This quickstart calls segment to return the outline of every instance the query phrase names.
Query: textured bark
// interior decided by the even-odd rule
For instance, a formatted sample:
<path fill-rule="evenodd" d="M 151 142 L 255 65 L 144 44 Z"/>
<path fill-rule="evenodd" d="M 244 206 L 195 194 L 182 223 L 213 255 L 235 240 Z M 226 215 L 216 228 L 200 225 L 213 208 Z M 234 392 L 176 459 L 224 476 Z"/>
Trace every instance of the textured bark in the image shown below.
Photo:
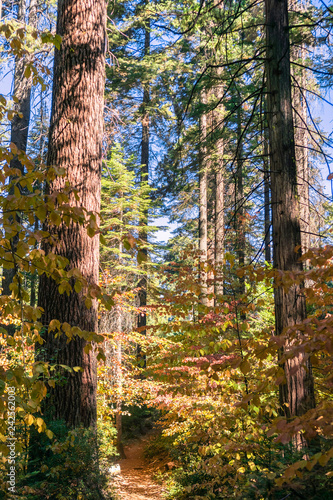
<path fill-rule="evenodd" d="M 206 267 L 208 254 L 207 249 L 208 241 L 207 200 L 208 184 L 207 161 L 207 148 L 206 144 L 207 136 L 207 117 L 206 113 L 203 113 L 200 119 L 200 150 L 199 155 L 200 159 L 199 172 L 199 240 L 200 262 L 202 267 L 200 271 L 200 284 L 201 290 L 200 303 L 207 306 L 207 272 L 202 268 Z M 206 95 L 202 94 L 202 100 L 203 104 L 206 104 Z"/>
<path fill-rule="evenodd" d="M 215 197 L 216 189 L 214 167 L 215 140 L 214 127 L 214 111 L 209 111 L 207 114 L 207 148 L 207 152 L 205 160 L 207 176 L 207 307 L 211 308 L 214 307 L 215 302 L 214 298 L 215 280 L 213 269 L 215 269 L 215 231 L 216 195 Z M 214 98 L 213 89 L 207 92 L 209 100 L 209 105 L 211 106 Z"/>
<path fill-rule="evenodd" d="M 147 108 L 149 104 L 150 98 L 149 86 L 145 84 L 143 92 L 142 107 L 143 111 L 142 118 L 142 129 L 141 152 L 141 164 L 140 179 L 141 183 L 148 181 L 149 173 L 149 128 L 150 124 L 149 115 Z M 148 243 L 148 235 L 147 231 L 148 223 L 148 210 L 144 209 L 141 216 L 140 225 L 142 229 L 138 234 L 142 244 L 142 251 L 147 261 L 148 253 L 147 245 Z M 147 276 L 145 273 L 138 283 L 139 293 L 138 291 L 139 307 L 144 309 L 147 304 Z M 150 24 L 148 20 L 148 25 L 145 30 L 144 53 L 144 57 L 150 54 Z M 142 328 L 141 332 L 144 336 L 147 333 L 145 329 L 147 322 L 146 314 L 143 310 L 138 313 L 138 328 Z M 141 346 L 137 345 L 137 357 L 139 362 L 142 367 L 146 367 L 146 356 L 141 354 Z"/>
<path fill-rule="evenodd" d="M 219 126 L 223 117 L 223 107 L 221 103 L 213 113 L 213 126 L 216 130 L 217 136 L 215 143 L 215 159 L 214 163 L 215 179 L 215 269 L 216 273 L 215 286 L 215 294 L 216 298 L 223 295 L 223 271 L 224 249 L 225 228 L 224 213 L 224 191 L 225 187 L 224 182 L 224 162 L 223 158 L 224 152 L 224 143 Z M 216 87 L 215 91 L 218 102 L 223 98 L 223 86 L 221 85 Z"/>
<path fill-rule="evenodd" d="M 269 137 L 271 192 L 273 235 L 273 264 L 276 269 L 284 271 L 302 271 L 302 265 L 299 260 L 300 250 L 294 250 L 301 245 L 301 237 L 297 182 L 297 177 L 291 92 L 290 57 L 288 25 L 288 0 L 265 0 L 267 40 L 267 102 Z M 286 379 L 286 383 L 280 385 L 280 407 L 287 417 L 299 415 L 314 407 L 314 392 L 310 361 L 304 359 L 304 354 L 300 353 L 283 364 Z M 275 310 L 276 334 L 281 335 L 283 330 L 303 321 L 306 317 L 305 299 L 300 285 L 295 285 L 286 293 L 281 286 L 275 289 Z M 291 349 L 291 342 L 287 340 L 281 354 Z"/>
<path fill-rule="evenodd" d="M 236 225 L 236 245 L 239 267 L 243 267 L 245 263 L 245 245 L 246 241 L 245 238 L 244 215 L 244 198 L 243 175 L 243 145 L 242 130 L 241 95 L 238 96 L 237 125 L 237 155 L 236 160 L 237 164 L 236 183 L 235 191 L 236 195 L 235 205 L 236 211 L 235 219 Z M 242 296 L 245 292 L 245 282 L 244 277 L 239 277 L 239 292 Z"/>
<path fill-rule="evenodd" d="M 30 109 L 32 82 L 32 75 L 27 79 L 24 75 L 27 64 L 31 62 L 31 55 L 20 56 L 15 57 L 14 82 L 14 96 L 17 98 L 18 102 L 14 104 L 15 115 L 11 123 L 11 135 L 10 140 L 20 150 L 26 153 L 30 118 Z M 3 295 L 11 295 L 10 287 L 16 272 L 15 268 L 10 269 L 3 269 L 2 292 Z M 31 0 L 29 7 L 29 18 L 28 22 L 30 26 L 36 27 L 37 19 L 37 0 Z M 26 0 L 19 0 L 17 21 L 23 25 L 26 23 Z M 24 175 L 24 167 L 15 154 L 10 163 L 10 167 L 17 169 Z M 19 233 L 11 239 L 11 246 L 13 254 L 15 253 L 19 239 Z M 16 213 L 15 221 L 19 226 L 21 222 L 20 213 Z M 13 190 L 10 190 L 9 195 L 15 194 Z"/>
<path fill-rule="evenodd" d="M 105 47 L 105 38 L 106 8 L 104 0 L 61 0 L 58 5 L 57 33 L 62 36 L 61 48 L 55 52 L 52 109 L 49 139 L 48 164 L 66 168 L 70 185 L 78 190 L 80 199 L 77 203 L 73 196 L 69 203 L 73 205 L 80 205 L 93 212 L 99 212 L 100 204 L 100 183 L 102 148 Z M 55 339 L 53 334 L 47 332 L 47 326 L 53 318 L 88 331 L 97 331 L 97 301 L 90 309 L 86 309 L 84 293 L 59 294 L 57 284 L 44 274 L 40 277 L 38 305 L 44 309 L 42 320 L 45 327 L 45 343 L 43 347 L 46 360 L 70 366 L 81 366 L 84 372 L 66 375 L 66 384 L 50 389 L 50 396 L 47 410 L 53 419 L 63 419 L 70 426 L 94 426 L 96 422 L 96 361 L 92 350 L 87 355 L 84 351 L 86 340 L 77 338 L 68 343 L 64 335 Z M 67 228 L 63 223 L 60 227 L 46 226 L 47 231 L 58 238 L 58 242 L 52 245 L 44 242 L 43 247 L 46 253 L 51 252 L 64 256 L 69 260 L 69 268 L 78 268 L 90 284 L 98 283 L 99 263 L 99 239 L 97 235 L 90 239 L 83 227 L 73 222 Z M 65 179 L 57 178 L 47 187 L 50 193 L 60 190 L 64 187 Z"/>
<path fill-rule="evenodd" d="M 298 191 L 300 207 L 300 224 L 301 232 L 302 252 L 306 252 L 310 247 L 310 210 L 309 187 L 308 141 L 309 137 L 307 126 L 307 110 L 305 84 L 306 74 L 304 68 L 297 68 L 298 72 L 294 69 L 293 73 L 294 81 L 292 96 L 294 111 L 295 137 L 295 148 L 297 171 L 297 175 Z M 292 59 L 297 60 L 301 60 L 301 64 L 305 65 L 305 51 L 304 46 L 302 43 L 301 46 L 294 47 L 292 51 Z"/>
<path fill-rule="evenodd" d="M 270 188 L 269 165 L 269 145 L 268 130 L 266 120 L 263 133 L 263 152 L 264 156 L 263 160 L 264 178 L 264 201 L 265 205 L 264 210 L 264 220 L 265 242 L 264 240 L 265 248 L 265 261 L 269 263 L 271 262 L 271 221 L 270 198 Z"/>
<path fill-rule="evenodd" d="M 220 165 L 216 172 L 215 179 L 216 184 L 215 199 L 215 254 L 216 272 L 215 293 L 217 297 L 223 295 L 223 268 L 222 270 L 224 255 L 224 239 L 225 235 L 224 222 L 224 181 L 223 158 L 223 141 L 221 140 L 218 145 L 218 152 L 220 160 Z"/>

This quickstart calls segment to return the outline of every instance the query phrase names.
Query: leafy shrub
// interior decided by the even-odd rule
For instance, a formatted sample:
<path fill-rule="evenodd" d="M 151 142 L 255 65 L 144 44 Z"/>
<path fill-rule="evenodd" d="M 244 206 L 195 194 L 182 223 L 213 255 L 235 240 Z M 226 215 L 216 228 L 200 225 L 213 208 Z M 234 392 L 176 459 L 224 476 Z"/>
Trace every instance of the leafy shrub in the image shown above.
<path fill-rule="evenodd" d="M 21 490 L 24 498 L 28 500 L 36 500 L 42 498 L 50 498 L 60 500 L 70 499 L 81 500 L 100 500 L 106 498 L 103 489 L 108 484 L 104 466 L 109 456 L 116 454 L 115 448 L 107 443 L 108 438 L 114 434 L 114 429 L 104 423 L 99 425 L 97 432 L 89 429 L 77 428 L 69 431 L 62 421 L 51 422 L 49 427 L 56 436 L 55 440 L 51 445 L 44 435 L 38 435 L 38 443 L 34 443 L 37 436 L 32 436 L 31 456 L 28 473 L 18 486 Z"/>

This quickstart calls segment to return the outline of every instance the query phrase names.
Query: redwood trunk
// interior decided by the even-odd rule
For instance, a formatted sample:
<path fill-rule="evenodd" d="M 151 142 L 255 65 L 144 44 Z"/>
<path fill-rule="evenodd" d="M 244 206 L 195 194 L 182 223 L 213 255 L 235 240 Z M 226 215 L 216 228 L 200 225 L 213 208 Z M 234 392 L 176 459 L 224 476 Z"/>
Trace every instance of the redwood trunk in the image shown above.
<path fill-rule="evenodd" d="M 49 139 L 48 164 L 65 168 L 71 185 L 77 189 L 80 198 L 78 202 L 72 197 L 70 204 L 85 207 L 88 211 L 99 212 L 100 204 L 100 182 L 102 149 L 105 48 L 105 36 L 106 8 L 104 0 L 61 0 L 58 5 L 57 33 L 62 37 L 61 49 L 55 51 L 52 109 Z M 57 385 L 51 390 L 47 408 L 53 419 L 63 419 L 70 426 L 94 426 L 96 422 L 96 361 L 93 352 L 84 353 L 85 340 L 76 338 L 68 343 L 64 335 L 56 339 L 53 334 L 46 332 L 51 319 L 55 319 L 89 331 L 97 331 L 97 301 L 89 310 L 85 305 L 85 298 L 83 293 L 60 294 L 56 283 L 44 274 L 40 277 L 38 305 L 44 309 L 42 320 L 46 330 L 44 348 L 45 359 L 51 363 L 83 367 L 83 373 L 64 374 L 67 379 L 65 385 Z M 52 252 L 65 257 L 69 260 L 69 268 L 78 268 L 90 284 L 97 284 L 99 271 L 99 239 L 97 235 L 91 238 L 83 227 L 73 222 L 67 227 L 63 224 L 58 228 L 50 225 L 45 228 L 53 235 L 58 236 L 58 243 L 50 244 L 44 243 L 43 248 L 46 253 Z M 48 187 L 49 194 L 63 189 L 65 182 L 64 178 L 57 178 Z"/>
<path fill-rule="evenodd" d="M 267 47 L 267 101 L 269 140 L 271 191 L 273 238 L 273 264 L 276 269 L 284 271 L 301 271 L 300 250 L 295 251 L 296 247 L 300 248 L 301 240 L 300 219 L 297 186 L 297 176 L 291 91 L 289 36 L 288 29 L 288 0 L 265 0 L 266 12 Z M 286 383 L 280 385 L 280 403 L 282 411 L 288 417 L 302 414 L 314 407 L 314 392 L 310 361 L 305 359 L 302 353 L 283 363 L 286 379 Z M 306 307 L 302 286 L 294 285 L 287 293 L 281 286 L 275 289 L 275 310 L 276 334 L 281 335 L 283 331 L 306 319 Z M 291 342 L 287 340 L 281 354 L 291 349 Z"/>

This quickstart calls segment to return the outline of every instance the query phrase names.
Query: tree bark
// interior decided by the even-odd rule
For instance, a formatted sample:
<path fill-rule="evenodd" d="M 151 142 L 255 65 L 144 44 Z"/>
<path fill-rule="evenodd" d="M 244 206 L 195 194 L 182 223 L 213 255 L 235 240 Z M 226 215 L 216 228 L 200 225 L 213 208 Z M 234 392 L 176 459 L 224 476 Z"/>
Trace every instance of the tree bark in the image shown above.
<path fill-rule="evenodd" d="M 224 182 L 224 161 L 223 157 L 224 153 L 224 141 L 219 126 L 223 117 L 223 107 L 221 103 L 213 113 L 213 126 L 215 130 L 217 138 L 215 142 L 215 159 L 214 163 L 215 179 L 215 270 L 216 274 L 215 281 L 215 301 L 223 295 L 224 288 L 223 285 L 223 271 L 224 249 L 225 228 L 224 211 L 224 191 L 225 187 Z M 222 100 L 223 94 L 223 85 L 218 85 L 215 90 L 218 101 Z"/>
<path fill-rule="evenodd" d="M 200 119 L 200 145 L 201 143 L 199 154 L 199 241 L 200 263 L 200 286 L 201 290 L 200 301 L 201 305 L 207 305 L 207 273 L 205 269 L 207 262 L 208 254 L 207 250 L 208 240 L 207 202 L 208 194 L 207 196 L 208 189 L 207 154 L 207 148 L 206 144 L 207 138 L 207 116 L 204 111 Z M 206 94 L 202 93 L 202 100 L 203 104 L 206 104 Z"/>
<path fill-rule="evenodd" d="M 288 0 L 265 0 L 266 14 L 267 54 L 267 101 L 270 161 L 271 192 L 273 235 L 273 260 L 274 268 L 284 271 L 302 271 L 302 265 L 300 261 L 301 235 L 297 183 L 297 175 L 291 91 L 290 58 L 288 23 Z M 280 404 L 282 412 L 289 418 L 304 413 L 315 406 L 313 381 L 310 361 L 301 353 L 282 364 L 285 373 L 286 383 L 280 385 Z M 287 292 L 280 286 L 275 288 L 275 318 L 276 336 L 288 332 L 288 328 L 302 322 L 306 317 L 306 305 L 301 286 L 295 285 Z M 292 349 L 292 341 L 287 339 L 280 355 Z"/>
<path fill-rule="evenodd" d="M 264 226 L 265 242 L 264 240 L 265 248 L 265 261 L 270 264 L 271 261 L 271 216 L 270 193 L 270 187 L 269 164 L 269 143 L 267 123 L 266 117 L 264 121 L 263 140 L 263 158 L 264 180 Z"/>
<path fill-rule="evenodd" d="M 150 99 L 149 85 L 145 83 L 143 92 L 142 107 L 143 111 L 142 116 L 142 129 L 141 152 L 141 160 L 140 183 L 148 182 L 149 172 L 149 131 L 150 121 L 147 106 L 149 105 Z M 138 284 L 139 291 L 138 295 L 140 311 L 138 315 L 138 320 L 137 322 L 138 328 L 142 328 L 141 333 L 146 336 L 147 315 L 144 309 L 147 304 L 147 270 L 144 268 L 144 274 L 141 278 Z M 148 209 L 143 209 L 140 222 L 141 229 L 139 232 L 139 237 L 142 246 L 141 250 L 144 256 L 146 261 L 148 257 L 148 235 L 147 231 L 148 225 Z M 145 29 L 144 52 L 144 57 L 149 55 L 150 51 L 150 23 L 148 19 Z M 140 366 L 145 367 L 146 365 L 146 357 L 142 354 L 140 344 L 137 347 L 137 356 Z"/>
<path fill-rule="evenodd" d="M 297 171 L 297 177 L 300 211 L 300 224 L 301 232 L 302 252 L 306 252 L 310 247 L 310 210 L 309 187 L 308 141 L 309 137 L 307 126 L 307 111 L 305 82 L 306 76 L 304 68 L 299 68 L 293 70 L 293 74 L 294 80 L 292 96 L 294 110 L 295 136 L 295 148 Z M 304 45 L 302 42 L 300 46 L 294 47 L 292 51 L 292 58 L 295 60 L 301 60 L 301 64 L 305 65 L 305 50 Z"/>
<path fill-rule="evenodd" d="M 18 56 L 15 58 L 14 81 L 14 97 L 18 98 L 14 106 L 15 114 L 11 123 L 11 133 L 10 142 L 14 144 L 17 148 L 25 153 L 27 149 L 28 134 L 30 118 L 30 109 L 32 82 L 32 76 L 26 78 L 24 73 L 28 63 L 31 62 L 31 55 L 25 55 L 22 57 Z M 3 269 L 2 290 L 2 295 L 11 295 L 10 285 L 12 284 L 16 271 L 15 267 L 10 269 Z M 37 0 L 31 0 L 29 7 L 29 17 L 28 21 L 29 25 L 35 28 L 37 23 Z M 17 21 L 25 26 L 26 18 L 26 0 L 19 0 Z M 10 168 L 19 170 L 22 176 L 24 173 L 24 167 L 16 154 L 10 162 Z M 19 239 L 19 232 L 11 240 L 11 250 L 14 255 L 15 253 Z M 20 227 L 21 217 L 19 213 L 15 213 L 15 221 L 18 227 Z M 13 188 L 8 195 L 14 194 Z M 8 331 L 13 330 L 10 327 Z"/>
<path fill-rule="evenodd" d="M 238 260 L 238 265 L 240 268 L 244 266 L 245 262 L 245 243 L 244 210 L 244 197 L 243 174 L 243 149 L 242 126 L 242 118 L 241 97 L 239 93 L 238 96 L 237 123 L 237 147 L 236 160 L 237 164 L 236 181 L 235 191 L 236 195 L 235 206 L 236 212 L 235 216 L 236 228 L 236 245 Z M 239 292 L 242 296 L 245 292 L 245 281 L 244 277 L 239 277 Z"/>
<path fill-rule="evenodd" d="M 52 107 L 49 137 L 48 164 L 65 168 L 70 185 L 78 190 L 79 202 L 72 196 L 69 203 L 73 206 L 78 205 L 98 214 L 100 206 L 100 186 L 103 124 L 103 101 L 105 72 L 106 6 L 104 0 L 61 0 L 58 5 L 57 32 L 62 38 L 61 48 L 55 52 Z M 97 301 L 87 310 L 83 293 L 60 294 L 54 280 L 44 274 L 40 277 L 38 305 L 44 309 L 42 319 L 45 329 L 43 350 L 46 361 L 69 366 L 82 366 L 83 372 L 70 374 L 62 373 L 67 379 L 65 384 L 59 384 L 49 390 L 48 411 L 50 418 L 64 420 L 69 427 L 85 426 L 96 426 L 96 360 L 92 350 L 85 352 L 86 340 L 77 337 L 68 343 L 65 334 L 57 338 L 46 330 L 51 320 L 56 319 L 88 331 L 97 331 Z M 47 255 L 51 252 L 69 259 L 69 268 L 78 268 L 90 284 L 97 284 L 99 272 L 99 236 L 89 237 L 84 227 L 72 221 L 68 226 L 62 224 L 58 227 L 49 224 L 45 227 L 57 240 L 53 243 L 43 241 L 43 248 Z M 47 186 L 49 194 L 61 191 L 65 184 L 65 178 L 57 178 Z"/>
<path fill-rule="evenodd" d="M 215 293 L 216 298 L 221 297 L 223 294 L 224 289 L 223 284 L 223 271 L 224 249 L 224 239 L 225 235 L 224 224 L 224 180 L 223 157 L 223 141 L 222 139 L 218 141 L 217 147 L 219 158 L 219 165 L 217 165 L 215 176 L 216 187 L 215 196 L 215 264 L 216 268 Z"/>

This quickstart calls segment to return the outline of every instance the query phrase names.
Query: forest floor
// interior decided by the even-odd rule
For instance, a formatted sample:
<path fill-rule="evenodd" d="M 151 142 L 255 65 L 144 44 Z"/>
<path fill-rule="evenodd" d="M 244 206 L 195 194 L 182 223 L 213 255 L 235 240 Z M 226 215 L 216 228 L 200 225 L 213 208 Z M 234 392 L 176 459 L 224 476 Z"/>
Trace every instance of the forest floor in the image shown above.
<path fill-rule="evenodd" d="M 152 434 L 150 433 L 127 444 L 124 450 L 126 457 L 117 461 L 120 467 L 119 473 L 114 475 L 114 485 L 117 497 L 117 500 L 162 500 L 163 487 L 153 480 L 153 476 L 157 469 L 155 465 L 144 457 L 144 451 L 148 441 L 152 438 Z"/>

